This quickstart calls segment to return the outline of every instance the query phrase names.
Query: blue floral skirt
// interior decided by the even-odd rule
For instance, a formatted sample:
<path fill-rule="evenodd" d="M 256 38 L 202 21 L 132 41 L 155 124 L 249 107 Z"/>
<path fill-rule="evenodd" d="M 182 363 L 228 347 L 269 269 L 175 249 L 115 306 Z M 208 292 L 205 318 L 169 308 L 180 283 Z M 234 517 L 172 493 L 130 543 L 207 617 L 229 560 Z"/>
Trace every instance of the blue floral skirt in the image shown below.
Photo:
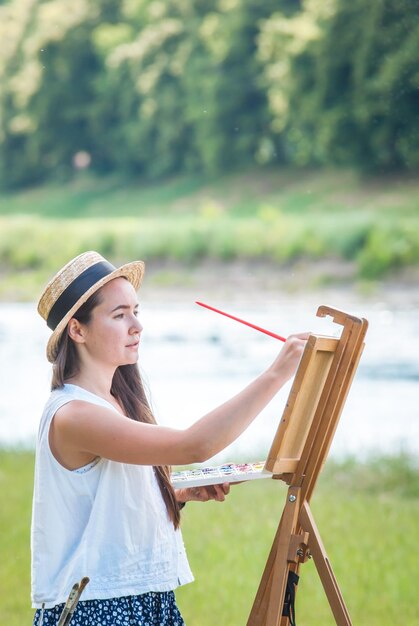
<path fill-rule="evenodd" d="M 184 626 L 184 622 L 176 605 L 174 591 L 160 593 L 152 592 L 140 595 L 101 600 L 95 600 L 79 601 L 70 622 L 68 626 Z M 64 604 L 60 604 L 51 609 L 44 609 L 42 626 L 57 626 Z M 33 626 L 40 626 L 41 609 L 37 609 L 35 614 Z"/>

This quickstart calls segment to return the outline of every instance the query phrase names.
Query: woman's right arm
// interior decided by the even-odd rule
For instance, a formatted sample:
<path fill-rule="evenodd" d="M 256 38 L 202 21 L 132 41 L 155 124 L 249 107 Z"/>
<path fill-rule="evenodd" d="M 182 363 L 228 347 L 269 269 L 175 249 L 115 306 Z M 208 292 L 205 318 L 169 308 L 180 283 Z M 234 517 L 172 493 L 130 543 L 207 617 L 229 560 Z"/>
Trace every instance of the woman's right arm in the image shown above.
<path fill-rule="evenodd" d="M 185 430 L 137 422 L 125 417 L 112 410 L 81 401 L 75 400 L 61 407 L 54 417 L 50 435 L 51 447 L 58 460 L 71 469 L 79 466 L 89 459 L 98 456 L 121 462 L 145 465 L 181 465 L 205 461 L 234 441 L 250 424 L 294 373 L 301 357 L 309 334 L 290 335 L 278 356 L 269 368 L 235 396 L 207 414 Z"/>

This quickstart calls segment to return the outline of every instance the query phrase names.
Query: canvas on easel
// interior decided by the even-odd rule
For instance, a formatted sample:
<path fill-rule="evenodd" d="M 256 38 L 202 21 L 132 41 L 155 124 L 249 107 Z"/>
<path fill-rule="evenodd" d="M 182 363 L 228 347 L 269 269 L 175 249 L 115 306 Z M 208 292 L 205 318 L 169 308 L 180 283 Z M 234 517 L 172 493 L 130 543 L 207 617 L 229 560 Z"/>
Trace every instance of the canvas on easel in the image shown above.
<path fill-rule="evenodd" d="M 368 325 L 367 321 L 322 305 L 317 312 L 319 317 L 331 316 L 334 322 L 342 327 L 340 338 L 310 335 L 294 380 L 284 412 L 265 464 L 266 469 L 289 485 L 283 512 L 248 621 L 246 626 L 291 626 L 294 622 L 294 600 L 300 565 L 313 557 L 321 581 L 337 626 L 353 626 L 310 509 L 310 500 L 320 472 L 326 460 L 340 416 L 364 347 L 364 339 Z"/>

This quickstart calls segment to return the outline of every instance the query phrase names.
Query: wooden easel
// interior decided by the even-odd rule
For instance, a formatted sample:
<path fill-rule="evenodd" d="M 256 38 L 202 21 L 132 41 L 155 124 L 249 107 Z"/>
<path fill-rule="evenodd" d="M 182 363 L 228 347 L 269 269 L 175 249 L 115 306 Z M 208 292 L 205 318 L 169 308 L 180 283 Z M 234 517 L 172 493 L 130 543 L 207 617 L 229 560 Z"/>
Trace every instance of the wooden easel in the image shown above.
<path fill-rule="evenodd" d="M 320 578 L 337 626 L 353 626 L 310 509 L 309 503 L 320 472 L 324 464 L 350 387 L 364 346 L 364 339 L 368 325 L 367 321 L 321 305 L 316 313 L 318 317 L 332 316 L 335 323 L 343 326 L 340 338 L 311 335 L 308 341 L 292 386 L 286 407 L 271 448 L 265 467 L 289 485 L 284 509 L 248 621 L 246 626 L 289 626 L 291 617 L 282 615 L 289 572 L 298 573 L 300 565 L 313 557 Z"/>

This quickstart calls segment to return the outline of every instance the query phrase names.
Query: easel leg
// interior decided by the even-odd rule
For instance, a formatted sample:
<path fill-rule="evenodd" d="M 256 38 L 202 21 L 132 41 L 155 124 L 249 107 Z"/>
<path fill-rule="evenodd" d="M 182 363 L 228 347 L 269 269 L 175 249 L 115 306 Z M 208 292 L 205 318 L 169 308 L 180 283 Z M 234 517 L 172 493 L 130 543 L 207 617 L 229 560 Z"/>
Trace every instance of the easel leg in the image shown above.
<path fill-rule="evenodd" d="M 336 622 L 337 626 L 352 626 L 351 620 L 331 566 L 324 547 L 318 530 L 311 512 L 309 504 L 305 500 L 300 512 L 299 521 L 304 531 L 309 532 L 309 546 L 320 578 Z"/>
<path fill-rule="evenodd" d="M 247 623 L 247 626 L 264 626 L 265 622 L 265 617 L 269 600 L 269 594 L 272 587 L 272 576 L 274 563 L 278 549 L 278 542 L 282 524 L 282 518 L 281 518 L 265 567 L 259 586 Z"/>
<path fill-rule="evenodd" d="M 278 626 L 283 625 L 282 612 L 289 569 L 288 559 L 290 539 L 295 530 L 298 520 L 300 489 L 291 487 L 288 491 L 287 500 L 275 538 L 269 555 L 261 581 L 247 624 L 247 626 Z"/>

